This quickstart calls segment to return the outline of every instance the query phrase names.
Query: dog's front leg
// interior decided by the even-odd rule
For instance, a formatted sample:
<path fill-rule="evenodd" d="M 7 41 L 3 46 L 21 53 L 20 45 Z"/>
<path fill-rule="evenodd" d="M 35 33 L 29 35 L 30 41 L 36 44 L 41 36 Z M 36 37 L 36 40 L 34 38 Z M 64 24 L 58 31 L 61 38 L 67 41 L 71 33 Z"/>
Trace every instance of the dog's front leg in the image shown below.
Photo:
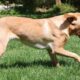
<path fill-rule="evenodd" d="M 49 44 L 49 47 L 51 48 L 47 48 L 48 53 L 51 59 L 52 64 L 54 67 L 59 66 L 59 63 L 55 52 L 54 51 L 53 44 Z"/>
<path fill-rule="evenodd" d="M 56 48 L 55 51 L 57 54 L 65 56 L 72 58 L 73 58 L 79 62 L 80 62 L 80 56 L 75 53 L 71 52 L 68 51 L 63 48 Z"/>
<path fill-rule="evenodd" d="M 80 61 L 80 56 L 75 53 L 68 51 L 64 49 L 64 46 L 67 41 L 67 38 L 65 34 L 62 34 L 60 37 L 55 39 L 53 45 L 54 43 L 54 51 L 55 53 L 60 55 L 69 57 L 74 59 L 78 61 L 79 63 Z M 53 52 L 53 54 L 54 54 L 54 53 Z"/>
<path fill-rule="evenodd" d="M 55 53 L 54 52 L 53 54 L 51 49 L 47 49 L 49 55 L 51 59 L 51 62 L 54 67 L 57 66 L 59 66 L 59 64 Z"/>

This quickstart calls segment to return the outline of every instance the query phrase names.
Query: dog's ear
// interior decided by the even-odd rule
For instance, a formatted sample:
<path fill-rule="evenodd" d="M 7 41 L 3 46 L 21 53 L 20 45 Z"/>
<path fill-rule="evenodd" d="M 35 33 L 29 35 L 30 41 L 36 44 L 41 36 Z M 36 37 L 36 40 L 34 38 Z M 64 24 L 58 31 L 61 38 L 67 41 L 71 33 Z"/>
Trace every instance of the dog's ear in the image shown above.
<path fill-rule="evenodd" d="M 73 21 L 76 21 L 77 19 L 77 17 L 73 14 L 75 13 L 68 13 L 64 14 L 64 19 L 65 19 L 63 23 L 60 28 L 60 29 L 64 29 L 71 26 L 70 25 L 71 23 L 74 28 L 76 27 L 74 26 L 73 25 Z"/>
<path fill-rule="evenodd" d="M 68 13 L 64 15 L 64 16 L 69 23 L 71 23 L 75 20 L 77 20 L 77 17 L 73 14 L 75 13 Z"/>
<path fill-rule="evenodd" d="M 66 15 L 65 13 L 66 22 L 69 22 L 67 23 L 72 24 L 68 27 L 72 30 L 74 30 L 76 27 L 77 22 L 76 24 L 77 20 L 77 18 L 75 14 L 76 13 L 67 13 Z"/>

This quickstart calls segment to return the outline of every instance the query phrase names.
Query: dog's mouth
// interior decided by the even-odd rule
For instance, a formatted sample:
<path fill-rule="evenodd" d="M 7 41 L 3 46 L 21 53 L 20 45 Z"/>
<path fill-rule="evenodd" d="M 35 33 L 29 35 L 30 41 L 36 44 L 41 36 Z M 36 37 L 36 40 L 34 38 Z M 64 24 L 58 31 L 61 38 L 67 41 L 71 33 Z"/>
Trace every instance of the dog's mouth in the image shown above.
<path fill-rule="evenodd" d="M 76 35 L 78 35 L 80 38 L 80 30 L 77 30 Z"/>
<path fill-rule="evenodd" d="M 72 31 L 72 35 L 76 35 L 76 36 L 80 37 L 80 29 L 76 29 Z"/>

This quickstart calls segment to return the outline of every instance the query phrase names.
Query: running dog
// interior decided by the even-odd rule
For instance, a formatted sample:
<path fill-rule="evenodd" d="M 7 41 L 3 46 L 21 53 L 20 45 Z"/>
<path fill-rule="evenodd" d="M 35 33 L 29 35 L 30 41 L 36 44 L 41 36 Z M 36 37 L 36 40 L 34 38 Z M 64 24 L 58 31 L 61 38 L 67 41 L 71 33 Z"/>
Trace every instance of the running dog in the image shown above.
<path fill-rule="evenodd" d="M 67 41 L 69 37 L 70 36 L 74 34 L 80 36 L 80 34 L 78 34 L 79 29 L 80 31 L 80 26 L 77 26 L 77 22 L 76 24 L 77 18 L 78 16 L 75 15 L 75 13 L 69 13 L 62 15 L 49 18 L 39 19 L 26 18 L 22 17 L 17 17 L 11 16 L 0 18 L 0 57 L 3 54 L 6 49 L 7 45 L 9 41 L 10 40 L 16 38 L 22 40 L 20 41 L 27 45 L 38 48 L 42 48 L 40 49 L 46 48 L 51 58 L 53 65 L 57 66 L 59 64 L 57 59 L 56 56 L 57 54 L 65 56 L 70 57 L 78 61 L 79 63 L 80 61 L 80 55 L 79 57 L 76 53 L 70 52 L 64 49 L 64 46 Z"/>

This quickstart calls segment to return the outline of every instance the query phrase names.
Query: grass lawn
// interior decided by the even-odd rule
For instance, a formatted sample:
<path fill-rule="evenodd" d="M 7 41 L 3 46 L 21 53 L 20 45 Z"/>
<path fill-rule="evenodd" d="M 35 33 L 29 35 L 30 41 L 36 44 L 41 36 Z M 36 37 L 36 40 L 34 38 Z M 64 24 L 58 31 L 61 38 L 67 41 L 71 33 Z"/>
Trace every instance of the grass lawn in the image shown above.
<path fill-rule="evenodd" d="M 7 49 L 5 53 L 1 58 L 0 56 L 0 80 L 80 80 L 80 63 L 77 62 L 73 59 L 61 56 L 57 56 L 59 61 L 61 65 L 60 67 L 52 67 L 49 56 L 46 50 L 35 49 L 30 47 L 23 44 L 19 41 L 17 40 L 13 40 L 9 42 Z M 26 17 L 39 18 L 44 18 L 53 16 L 55 12 L 55 16 L 57 14 L 61 14 L 66 13 L 71 11 L 72 12 L 76 11 L 76 9 L 68 5 L 63 5 L 59 7 L 58 6 L 54 6 L 53 10 L 43 14 L 44 13 L 36 13 L 28 12 L 24 12 L 23 9 L 19 8 L 18 10 L 15 8 L 8 11 L 7 10 L 5 11 L 0 11 L 0 17 L 13 15 L 24 16 L 26 15 Z M 69 50 L 70 51 L 74 52 L 80 55 L 80 39 L 78 37 L 72 36 L 74 37 L 71 37 L 67 44 L 66 43 L 65 49 Z"/>
<path fill-rule="evenodd" d="M 50 61 L 50 59 L 48 55 L 46 50 L 42 50 L 36 49 L 26 46 L 19 41 L 17 40 L 13 40 L 9 42 L 7 49 L 5 53 L 0 59 L 0 80 L 80 80 L 80 63 L 77 62 L 70 58 L 59 56 L 57 56 L 61 65 L 60 67 L 52 67 Z M 72 36 L 74 37 L 71 37 L 69 41 L 68 42 L 68 43 L 65 47 L 67 50 L 75 52 L 80 55 L 80 39 L 78 37 Z"/>

